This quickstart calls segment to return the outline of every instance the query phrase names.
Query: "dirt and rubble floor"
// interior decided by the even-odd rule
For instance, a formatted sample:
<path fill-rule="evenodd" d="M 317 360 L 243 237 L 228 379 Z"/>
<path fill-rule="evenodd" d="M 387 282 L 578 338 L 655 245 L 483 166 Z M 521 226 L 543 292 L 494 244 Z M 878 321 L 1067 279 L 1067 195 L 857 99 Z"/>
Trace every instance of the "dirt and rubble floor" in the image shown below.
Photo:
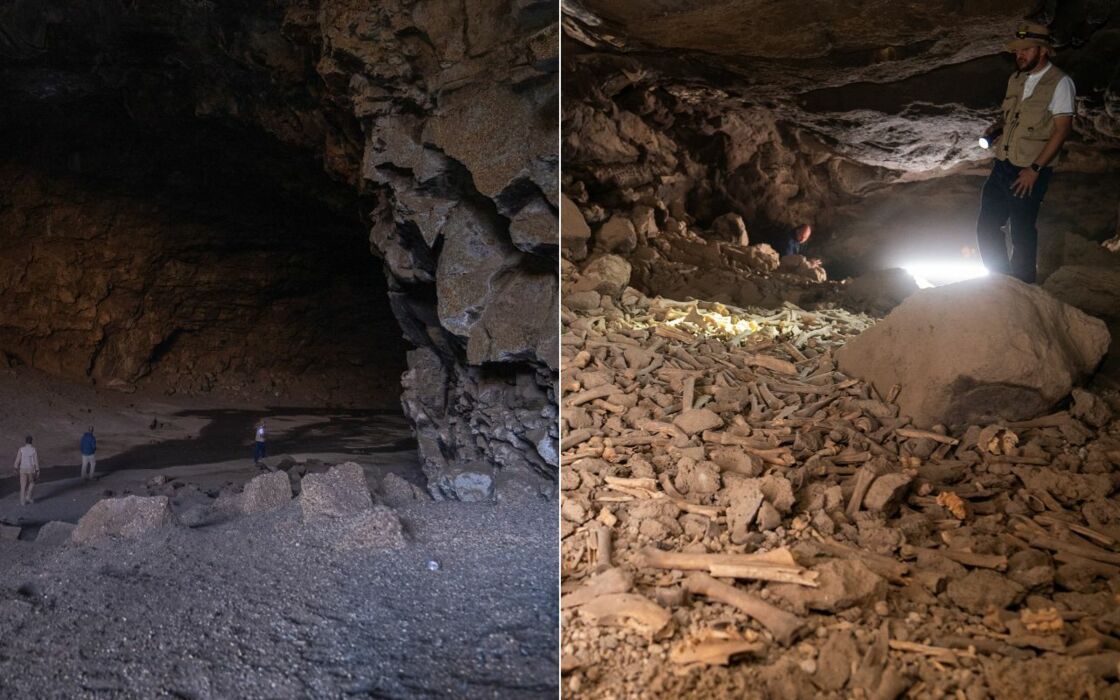
<path fill-rule="evenodd" d="M 629 288 L 618 297 L 603 296 L 599 307 L 562 310 L 561 685 L 566 697 L 577 698 L 1080 698 L 1120 697 L 1120 499 L 1115 498 L 1120 462 L 1120 424 L 1115 392 L 1098 388 L 1090 404 L 1071 406 L 1041 419 L 951 434 L 915 429 L 899 418 L 898 407 L 835 369 L 831 352 L 874 321 L 842 310 L 740 309 L 713 303 L 649 299 Z"/>
<path fill-rule="evenodd" d="M 173 511 L 184 520 L 263 472 L 249 460 L 254 422 L 267 420 L 270 454 L 288 453 L 309 474 L 348 460 L 362 465 L 376 501 L 386 474 L 423 484 L 410 431 L 400 412 L 368 409 L 277 408 L 174 397 L 118 394 L 55 381 L 31 371 L 0 369 L 0 428 L 13 456 L 25 433 L 34 434 L 43 469 L 34 504 L 21 507 L 10 464 L 0 480 L 0 571 L 0 697 L 84 698 L 481 697 L 555 697 L 557 676 L 555 500 L 523 497 L 476 504 L 431 501 L 421 491 L 393 504 L 405 530 L 406 546 L 389 550 L 324 546 L 323 534 L 303 527 L 296 503 L 258 514 L 216 519 L 199 526 L 166 528 L 131 539 L 104 539 L 79 546 L 35 541 L 41 526 L 50 521 L 76 522 L 98 499 L 126 495 L 170 495 Z M 98 436 L 98 479 L 85 483 L 79 478 L 78 437 L 91 422 Z"/>

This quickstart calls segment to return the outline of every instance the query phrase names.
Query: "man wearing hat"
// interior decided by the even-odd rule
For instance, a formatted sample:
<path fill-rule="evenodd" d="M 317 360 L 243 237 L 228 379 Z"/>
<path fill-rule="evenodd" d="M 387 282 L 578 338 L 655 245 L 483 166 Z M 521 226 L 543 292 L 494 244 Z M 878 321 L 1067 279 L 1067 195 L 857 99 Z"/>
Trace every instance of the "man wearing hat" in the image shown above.
<path fill-rule="evenodd" d="M 1015 55 L 1017 70 L 1010 78 L 1001 109 L 1002 121 L 988 131 L 990 136 L 998 135 L 992 148 L 995 162 L 983 189 L 981 207 L 977 225 L 978 246 L 985 266 L 992 272 L 1012 275 L 1031 284 L 1036 278 L 1037 235 L 1036 219 L 1061 148 L 1072 129 L 1075 89 L 1072 79 L 1049 61 L 1054 52 L 1050 31 L 1044 25 L 1025 23 L 1020 26 L 1006 48 Z M 1009 256 L 1002 226 L 1010 220 L 1011 252 Z"/>

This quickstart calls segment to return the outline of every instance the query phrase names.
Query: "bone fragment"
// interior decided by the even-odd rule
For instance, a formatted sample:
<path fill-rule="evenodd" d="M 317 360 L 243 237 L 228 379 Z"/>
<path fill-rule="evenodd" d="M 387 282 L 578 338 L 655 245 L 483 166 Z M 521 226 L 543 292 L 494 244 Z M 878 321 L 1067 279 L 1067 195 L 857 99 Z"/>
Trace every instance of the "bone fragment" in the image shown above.
<path fill-rule="evenodd" d="M 633 625 L 648 637 L 654 637 L 666 627 L 672 619 L 669 612 L 641 595 L 630 593 L 618 593 L 601 596 L 579 608 L 580 614 L 594 624 L 598 625 L 615 626 Z"/>
<path fill-rule="evenodd" d="M 716 601 L 735 607 L 764 626 L 781 645 L 787 646 L 792 642 L 803 625 L 803 621 L 798 617 L 773 606 L 758 598 L 703 573 L 693 573 L 686 578 L 684 584 L 685 589 L 692 593 L 702 595 Z"/>

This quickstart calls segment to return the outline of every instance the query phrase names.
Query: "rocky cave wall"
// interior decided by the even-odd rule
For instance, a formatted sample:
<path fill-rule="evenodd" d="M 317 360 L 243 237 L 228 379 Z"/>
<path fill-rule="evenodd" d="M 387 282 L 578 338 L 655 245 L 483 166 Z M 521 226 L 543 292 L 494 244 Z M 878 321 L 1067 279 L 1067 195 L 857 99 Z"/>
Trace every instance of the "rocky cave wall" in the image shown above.
<path fill-rule="evenodd" d="M 407 340 L 417 349 L 408 352 L 402 403 L 417 432 L 423 466 L 433 493 L 452 497 L 488 489 L 508 475 L 555 477 L 557 460 L 555 376 L 557 367 L 557 98 L 558 40 L 554 4 L 529 0 L 490 0 L 454 4 L 439 0 L 369 4 L 352 0 L 216 3 L 182 1 L 149 6 L 98 0 L 79 2 L 12 2 L 0 10 L 3 85 L 16 102 L 73 105 L 95 96 L 115 95 L 138 124 L 187 119 L 251 130 L 317 160 L 317 166 L 362 197 L 371 248 L 384 261 L 392 309 Z"/>
<path fill-rule="evenodd" d="M 344 218 L 311 198 L 282 197 L 278 186 L 227 157 L 227 148 L 260 160 L 289 154 L 252 152 L 249 144 L 232 134 L 144 133 L 127 130 L 127 116 L 87 102 L 79 129 L 57 116 L 35 112 L 35 123 L 9 118 L 0 171 L 0 343 L 7 362 L 130 392 L 139 386 L 175 393 L 215 392 L 255 399 L 286 398 L 322 404 L 396 405 L 407 349 L 385 297 L 387 285 L 376 261 L 365 252 L 365 230 L 356 217 Z"/>
<path fill-rule="evenodd" d="M 697 267 L 719 264 L 674 241 L 725 239 L 717 220 L 728 212 L 742 216 L 751 242 L 779 242 L 794 225 L 811 221 L 816 231 L 812 251 L 840 276 L 899 263 L 902 253 L 892 247 L 905 238 L 902 250 L 956 252 L 971 235 L 986 159 L 975 138 L 993 119 L 1013 64 L 1000 48 L 1024 15 L 1051 24 L 1062 45 L 1057 62 L 1078 84 L 1078 116 L 1053 193 L 1043 207 L 1043 272 L 1086 257 L 1079 241 L 1098 242 L 1113 234 L 1120 172 L 1120 4 L 1113 2 L 1022 3 L 1018 2 L 900 4 L 883 2 L 786 4 L 774 3 L 623 3 L 590 1 L 565 3 L 563 139 L 564 189 L 595 231 L 617 214 L 634 222 L 634 241 L 619 244 L 634 267 L 634 283 L 648 293 L 682 293 L 677 278 L 662 271 L 678 259 Z M 931 226 L 943 217 L 957 228 Z"/>

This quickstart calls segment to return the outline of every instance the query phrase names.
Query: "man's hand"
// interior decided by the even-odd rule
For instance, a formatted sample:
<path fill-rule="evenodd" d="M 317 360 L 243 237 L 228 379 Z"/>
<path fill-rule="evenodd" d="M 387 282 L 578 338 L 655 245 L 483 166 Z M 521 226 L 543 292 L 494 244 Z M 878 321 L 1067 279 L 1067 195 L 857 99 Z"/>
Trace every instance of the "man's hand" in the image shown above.
<path fill-rule="evenodd" d="M 1040 174 L 1028 167 L 1021 170 L 1017 178 L 1011 186 L 1011 190 L 1016 197 L 1025 198 L 1031 194 L 1033 187 Z"/>

